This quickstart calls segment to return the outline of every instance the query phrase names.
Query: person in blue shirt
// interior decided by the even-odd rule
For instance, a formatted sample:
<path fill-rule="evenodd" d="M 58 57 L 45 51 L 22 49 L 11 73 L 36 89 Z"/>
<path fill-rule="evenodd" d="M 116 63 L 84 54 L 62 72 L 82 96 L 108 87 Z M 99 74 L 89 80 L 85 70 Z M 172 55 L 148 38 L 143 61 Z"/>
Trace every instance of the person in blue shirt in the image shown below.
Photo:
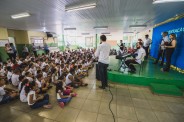
<path fill-rule="evenodd" d="M 44 47 L 44 49 L 46 54 L 49 54 L 50 51 L 48 46 L 45 42 Z"/>

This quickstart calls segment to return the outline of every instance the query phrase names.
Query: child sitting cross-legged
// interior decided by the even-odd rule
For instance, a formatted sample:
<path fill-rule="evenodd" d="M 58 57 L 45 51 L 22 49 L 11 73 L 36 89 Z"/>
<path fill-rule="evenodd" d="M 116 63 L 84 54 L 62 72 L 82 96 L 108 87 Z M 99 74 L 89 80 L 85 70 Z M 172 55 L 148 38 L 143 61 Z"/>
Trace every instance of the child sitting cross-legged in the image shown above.
<path fill-rule="evenodd" d="M 18 95 L 18 92 L 15 91 L 10 89 L 5 88 L 5 81 L 2 79 L 0 79 L 0 104 L 4 104 L 9 102 L 13 100 L 18 97 L 19 93 Z"/>
<path fill-rule="evenodd" d="M 36 82 L 36 84 L 39 89 L 40 90 L 36 92 L 38 93 L 42 93 L 41 94 L 48 92 L 46 91 L 48 90 L 53 87 L 51 86 L 50 85 L 47 81 L 46 83 L 44 79 L 43 80 L 43 75 L 42 74 L 38 74 L 35 82 Z"/>
<path fill-rule="evenodd" d="M 73 90 L 74 88 L 70 86 L 67 86 L 65 80 L 66 82 L 66 73 L 63 73 L 62 76 L 59 77 L 58 82 L 60 82 L 60 80 L 63 84 L 64 93 L 63 91 L 64 95 L 67 95 L 72 94 L 73 97 L 77 96 L 76 92 L 75 94 Z"/>
<path fill-rule="evenodd" d="M 71 86 L 75 88 L 78 88 L 80 86 L 86 86 L 89 84 L 82 82 L 84 81 L 76 77 L 75 76 L 75 69 L 71 69 L 70 72 L 71 73 L 68 73 L 67 77 L 66 75 L 66 81 L 65 82 L 67 86 Z"/>
<path fill-rule="evenodd" d="M 26 84 L 30 83 L 29 82 L 29 80 L 27 79 L 23 79 L 23 80 L 20 84 L 20 88 L 19 92 L 20 94 L 20 101 L 23 102 L 27 102 L 27 95 L 25 91 Z"/>
<path fill-rule="evenodd" d="M 34 80 L 33 82 L 31 82 L 27 84 L 26 83 L 25 89 L 26 95 L 27 93 L 27 98 L 28 104 L 30 107 L 30 108 L 34 109 L 39 108 L 41 107 L 46 108 L 48 109 L 52 107 L 51 103 L 50 105 L 49 102 L 49 96 L 48 94 L 42 95 L 35 94 L 37 93 L 35 92 L 36 86 Z"/>
<path fill-rule="evenodd" d="M 74 97 L 77 95 L 75 93 L 71 93 L 71 91 L 70 90 L 66 91 L 67 90 L 63 88 L 63 83 L 64 82 L 60 81 L 56 84 L 56 88 L 57 100 L 61 108 L 62 107 L 63 108 L 65 104 L 69 103 L 73 96 Z"/>

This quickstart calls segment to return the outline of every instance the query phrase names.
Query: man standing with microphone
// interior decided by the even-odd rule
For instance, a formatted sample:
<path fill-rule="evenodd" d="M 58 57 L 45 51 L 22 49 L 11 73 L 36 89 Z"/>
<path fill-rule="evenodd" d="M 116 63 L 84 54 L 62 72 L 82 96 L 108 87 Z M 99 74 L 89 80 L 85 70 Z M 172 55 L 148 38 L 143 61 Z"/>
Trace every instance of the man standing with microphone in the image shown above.
<path fill-rule="evenodd" d="M 106 41 L 107 39 L 105 35 L 101 35 L 100 37 L 101 43 L 97 48 L 96 52 L 95 53 L 95 57 L 98 57 L 98 64 L 99 74 L 101 82 L 101 86 L 98 88 L 105 89 L 105 87 L 108 87 L 107 78 L 107 68 L 109 64 L 109 56 L 111 47 Z"/>

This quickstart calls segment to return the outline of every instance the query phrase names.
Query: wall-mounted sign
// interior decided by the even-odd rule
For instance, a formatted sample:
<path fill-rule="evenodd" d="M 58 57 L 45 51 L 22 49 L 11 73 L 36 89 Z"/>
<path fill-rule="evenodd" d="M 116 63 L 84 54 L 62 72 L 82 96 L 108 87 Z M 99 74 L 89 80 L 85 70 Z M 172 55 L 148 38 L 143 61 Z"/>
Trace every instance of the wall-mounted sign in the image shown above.
<path fill-rule="evenodd" d="M 0 40 L 0 47 L 5 47 L 5 43 L 6 44 L 10 42 L 7 40 Z"/>

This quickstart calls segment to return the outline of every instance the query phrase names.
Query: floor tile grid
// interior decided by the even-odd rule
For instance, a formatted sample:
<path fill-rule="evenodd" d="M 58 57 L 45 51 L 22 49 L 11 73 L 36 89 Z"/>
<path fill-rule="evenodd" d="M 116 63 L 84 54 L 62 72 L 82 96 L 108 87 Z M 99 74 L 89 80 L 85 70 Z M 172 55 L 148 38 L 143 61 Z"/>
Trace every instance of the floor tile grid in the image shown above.
<path fill-rule="evenodd" d="M 160 121 L 157 114 L 155 113 L 158 112 L 164 112 L 164 111 L 159 110 L 155 110 L 151 107 L 151 109 L 154 113 L 158 120 L 159 121 Z M 165 113 L 176 115 L 180 114 L 181 116 L 184 114 L 180 113 L 177 113 L 177 114 L 171 111 L 169 112 L 165 112 Z M 165 102 L 165 103 L 169 110 L 170 109 L 171 110 L 168 104 L 167 103 L 169 102 L 166 102 L 163 100 L 162 99 L 161 102 Z M 150 104 L 150 107 L 151 105 L 150 102 L 148 100 L 150 99 L 146 98 L 149 105 Z M 181 98 L 173 97 L 171 96 L 172 99 L 176 98 L 174 99 L 179 99 Z M 178 103 L 178 100 L 177 102 L 173 101 L 175 102 L 172 101 L 172 103 Z M 168 97 L 166 96 L 161 96 L 157 95 L 160 97 Z M 161 100 L 150 100 L 153 101 L 159 101 Z M 134 108 L 138 108 L 135 106 L 134 104 Z M 129 90 L 130 90 L 130 89 L 129 88 Z M 144 95 L 145 95 L 145 94 L 144 93 Z M 132 99 L 132 96 L 131 97 Z M 144 109 L 145 109 L 145 108 L 144 107 Z M 136 114 L 137 114 L 137 113 L 136 112 Z M 138 117 L 138 116 L 137 115 L 137 117 Z"/>
<path fill-rule="evenodd" d="M 126 89 L 126 86 L 129 92 L 130 95 L 130 92 L 128 86 L 129 85 L 126 85 L 122 84 L 124 85 L 121 84 L 119 84 L 113 83 L 114 87 L 115 85 L 116 93 L 117 98 L 119 96 L 124 96 L 122 95 L 118 95 L 117 87 L 118 89 L 119 87 L 119 85 L 121 85 L 121 87 L 124 86 L 122 87 Z M 117 120 L 120 119 L 124 119 L 128 121 L 132 121 L 133 122 L 133 120 L 125 118 L 119 117 L 118 114 L 118 104 L 116 99 L 116 110 L 117 116 L 114 117 L 116 117 L 116 121 L 120 122 Z M 133 103 L 131 95 L 130 98 L 131 96 L 131 100 Z M 135 108 L 133 106 L 134 110 L 135 112 Z M 125 97 L 126 97 L 126 96 L 125 95 Z M 125 106 L 126 106 L 126 105 L 125 104 Z M 138 120 L 138 119 L 137 118 L 137 120 Z"/>
<path fill-rule="evenodd" d="M 82 110 L 85 103 L 88 99 L 88 97 L 92 91 L 94 89 L 91 88 L 89 93 L 88 94 L 88 95 L 85 99 L 85 101 L 80 109 L 80 111 L 77 116 L 75 120 L 75 122 L 76 122 L 78 117 L 79 117 L 79 115 Z M 98 84 L 100 83 L 96 83 L 100 81 L 96 81 L 92 83 L 92 84 L 94 88 L 96 84 Z M 96 120 L 97 122 L 99 111 L 99 107 L 98 110 Z M 95 74 L 94 71 L 91 71 L 91 76 Z M 101 104 L 101 100 L 97 100 L 95 101 L 100 101 Z M 96 86 L 97 88 L 98 90 L 98 86 Z M 96 89 L 95 88 L 95 90 L 96 90 Z M 102 93 L 103 95 L 103 92 Z M 102 97 L 102 96 L 101 95 L 101 97 Z M 84 111 L 85 111 L 85 110 L 84 109 Z M 93 113 L 93 112 L 92 111 L 92 113 Z"/>
<path fill-rule="evenodd" d="M 133 102 L 134 111 L 135 109 L 136 116 L 139 122 L 140 121 L 142 120 L 139 120 L 138 114 L 136 110 L 136 108 L 140 108 L 136 106 L 135 105 Z M 144 94 L 142 93 L 145 97 L 145 99 L 150 106 L 152 105 L 148 102 L 148 100 Z M 137 91 L 142 92 L 143 92 L 140 87 L 136 86 L 132 86 L 135 87 L 139 88 L 141 89 Z M 158 117 L 156 116 L 155 112 L 153 112 L 158 121 L 159 121 Z M 147 109 L 153 111 L 152 106 L 151 109 Z M 129 91 L 131 90 L 130 87 L 128 87 Z M 140 109 L 145 109 L 146 111 L 146 108 L 142 108 Z M 131 95 L 131 99 L 134 99 L 132 97 Z"/>

